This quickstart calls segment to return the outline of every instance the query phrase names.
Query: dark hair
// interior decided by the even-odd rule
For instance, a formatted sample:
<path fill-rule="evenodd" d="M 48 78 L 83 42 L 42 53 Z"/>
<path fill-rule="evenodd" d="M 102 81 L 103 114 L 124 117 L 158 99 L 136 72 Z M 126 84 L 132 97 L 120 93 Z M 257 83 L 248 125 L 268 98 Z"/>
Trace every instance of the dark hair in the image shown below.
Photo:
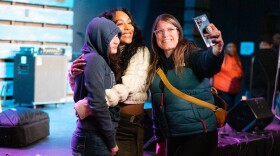
<path fill-rule="evenodd" d="M 237 44 L 234 42 L 229 42 L 229 44 L 228 42 L 224 48 L 224 51 L 225 55 L 223 56 L 227 57 L 226 56 L 228 53 L 227 47 L 231 44 L 235 47 L 236 50 L 233 55 L 234 59 L 237 61 L 237 65 L 241 68 L 242 68 L 242 66 L 240 58 L 238 51 L 239 51 L 238 48 Z M 226 58 L 224 58 L 224 62 L 228 61 L 226 59 Z"/>
<path fill-rule="evenodd" d="M 127 14 L 131 20 L 132 24 L 133 28 L 134 26 L 134 31 L 132 41 L 130 44 L 125 44 L 123 49 L 120 52 L 120 48 L 118 51 L 118 54 L 112 57 L 111 58 L 111 65 L 110 65 L 116 76 L 117 83 L 121 83 L 121 77 L 128 66 L 130 59 L 136 54 L 138 49 L 140 48 L 144 48 L 145 46 L 142 39 L 141 31 L 135 22 L 131 14 L 127 9 L 123 8 L 114 8 L 107 11 L 98 16 L 100 17 L 104 17 L 108 19 L 113 21 L 115 15 L 117 11 L 121 11 Z"/>
<path fill-rule="evenodd" d="M 261 35 L 261 36 L 259 40 L 259 42 L 265 42 L 269 44 L 273 44 L 273 40 L 271 35 L 269 34 L 265 34 Z"/>

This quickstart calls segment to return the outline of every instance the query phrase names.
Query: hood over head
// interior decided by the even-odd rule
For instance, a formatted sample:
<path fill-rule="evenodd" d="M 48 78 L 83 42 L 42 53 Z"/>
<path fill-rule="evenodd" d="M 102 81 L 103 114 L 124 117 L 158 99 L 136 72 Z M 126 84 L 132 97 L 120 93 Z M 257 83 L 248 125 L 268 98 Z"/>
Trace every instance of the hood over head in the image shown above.
<path fill-rule="evenodd" d="M 109 59 L 109 54 L 108 49 L 110 42 L 115 35 L 121 36 L 121 32 L 114 22 L 103 17 L 96 17 L 91 20 L 88 25 L 86 30 L 85 41 L 85 42 L 81 50 L 84 53 L 94 52 L 100 54 L 108 63 Z"/>

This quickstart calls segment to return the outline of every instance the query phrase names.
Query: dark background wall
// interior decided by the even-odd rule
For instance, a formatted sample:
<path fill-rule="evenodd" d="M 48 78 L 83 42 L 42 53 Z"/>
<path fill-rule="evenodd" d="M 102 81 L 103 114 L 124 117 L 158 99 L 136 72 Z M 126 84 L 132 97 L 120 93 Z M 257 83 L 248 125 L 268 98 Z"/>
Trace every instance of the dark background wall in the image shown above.
<path fill-rule="evenodd" d="M 280 0 L 225 0 L 227 1 L 221 0 L 211 0 L 211 9 L 210 13 L 211 17 L 211 21 L 216 24 L 223 33 L 223 37 L 226 43 L 230 41 L 240 42 L 241 41 L 253 41 L 257 42 L 260 36 L 265 33 L 269 33 L 271 34 L 276 31 L 280 31 Z"/>
<path fill-rule="evenodd" d="M 184 28 L 185 36 L 193 40 L 197 41 L 198 45 L 203 46 L 202 42 L 197 39 L 199 37 L 194 29 L 194 25 L 192 21 L 192 17 L 205 13 L 209 16 L 210 22 L 214 23 L 222 32 L 225 43 L 233 41 L 239 44 L 242 41 L 252 41 L 256 43 L 255 46 L 257 49 L 257 43 L 260 36 L 265 33 L 272 33 L 276 31 L 280 31 L 280 0 L 203 0 L 198 1 L 194 0 L 119 0 L 107 0 L 103 1 L 97 0 L 75 0 L 74 11 L 74 24 L 73 29 L 74 33 L 73 52 L 78 54 L 83 42 L 84 34 L 87 23 L 93 18 L 105 10 L 115 7 L 125 7 L 129 9 L 142 30 L 144 39 L 148 46 L 149 46 L 151 32 L 151 28 L 156 16 L 162 13 L 170 13 L 177 17 Z"/>

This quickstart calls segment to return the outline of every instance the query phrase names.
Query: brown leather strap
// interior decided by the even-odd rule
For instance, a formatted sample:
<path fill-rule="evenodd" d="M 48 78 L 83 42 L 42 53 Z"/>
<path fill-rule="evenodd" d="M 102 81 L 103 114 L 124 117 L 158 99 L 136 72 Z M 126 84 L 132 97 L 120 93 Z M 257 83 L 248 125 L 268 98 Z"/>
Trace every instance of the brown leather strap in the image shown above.
<path fill-rule="evenodd" d="M 172 93 L 181 98 L 190 102 L 198 105 L 204 107 L 208 108 L 214 111 L 215 111 L 219 108 L 214 105 L 207 102 L 194 97 L 186 94 L 177 89 L 171 85 L 166 76 L 162 70 L 161 68 L 158 68 L 156 72 L 158 73 L 156 74 L 158 74 L 165 85 Z"/>

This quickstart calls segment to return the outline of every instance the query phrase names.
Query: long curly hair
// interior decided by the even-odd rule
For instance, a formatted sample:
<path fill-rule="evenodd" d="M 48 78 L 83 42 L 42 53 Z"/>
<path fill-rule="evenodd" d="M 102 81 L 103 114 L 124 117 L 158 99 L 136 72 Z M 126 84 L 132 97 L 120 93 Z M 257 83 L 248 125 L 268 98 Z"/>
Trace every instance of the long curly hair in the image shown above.
<path fill-rule="evenodd" d="M 145 48 L 145 45 L 142 39 L 141 31 L 135 22 L 131 14 L 127 9 L 123 8 L 113 8 L 99 15 L 99 17 L 104 17 L 110 20 L 114 21 L 115 15 L 117 11 L 121 11 L 127 14 L 131 20 L 132 24 L 133 28 L 134 26 L 134 31 L 132 41 L 130 44 L 125 44 L 123 48 L 119 48 L 118 51 L 117 55 L 114 55 L 110 57 L 111 64 L 110 65 L 110 66 L 115 74 L 117 83 L 121 83 L 122 82 L 121 78 L 129 64 L 131 58 L 136 54 L 138 49 L 141 48 Z"/>

